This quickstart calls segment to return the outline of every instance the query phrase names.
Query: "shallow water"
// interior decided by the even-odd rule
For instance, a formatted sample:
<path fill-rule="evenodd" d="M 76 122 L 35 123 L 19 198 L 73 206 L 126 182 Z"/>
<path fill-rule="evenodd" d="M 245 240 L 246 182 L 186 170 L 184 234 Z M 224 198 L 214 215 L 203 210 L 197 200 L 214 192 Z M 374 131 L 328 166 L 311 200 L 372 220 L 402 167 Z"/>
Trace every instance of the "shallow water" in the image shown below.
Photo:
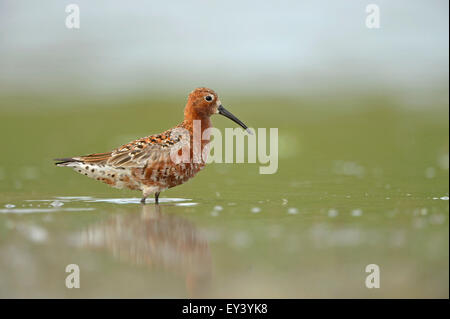
<path fill-rule="evenodd" d="M 3 147 L 11 153 L 0 160 L 0 297 L 285 297 L 289 298 L 306 297 L 448 297 L 449 206 L 448 177 L 448 108 L 429 111 L 408 111 L 393 107 L 368 106 L 358 111 L 349 109 L 331 110 L 321 106 L 309 109 L 286 103 L 284 107 L 293 114 L 289 119 L 273 113 L 270 118 L 254 109 L 270 111 L 257 101 L 235 113 L 257 127 L 280 127 L 280 160 L 277 175 L 258 175 L 258 164 L 212 164 L 187 184 L 162 193 L 160 206 L 139 204 L 139 192 L 113 189 L 63 168 L 53 167 L 51 158 L 106 150 L 137 137 L 159 131 L 174 124 L 171 113 L 162 116 L 158 123 L 138 117 L 123 118 L 123 107 L 84 109 L 80 112 L 58 109 L 49 112 L 3 110 L 0 136 L 14 135 L 13 139 L 3 139 Z M 78 264 L 81 272 L 81 289 L 67 289 L 65 285 L 67 264 Z M 368 289 L 365 285 L 367 264 L 379 264 L 381 275 L 381 289 Z M 145 107 L 139 104 L 126 108 L 127 114 L 143 114 Z M 96 122 L 99 117 L 106 123 L 122 123 L 111 133 L 111 126 Z M 213 119 L 220 128 L 228 124 L 225 120 Z M 62 121 L 70 115 L 71 121 Z"/>

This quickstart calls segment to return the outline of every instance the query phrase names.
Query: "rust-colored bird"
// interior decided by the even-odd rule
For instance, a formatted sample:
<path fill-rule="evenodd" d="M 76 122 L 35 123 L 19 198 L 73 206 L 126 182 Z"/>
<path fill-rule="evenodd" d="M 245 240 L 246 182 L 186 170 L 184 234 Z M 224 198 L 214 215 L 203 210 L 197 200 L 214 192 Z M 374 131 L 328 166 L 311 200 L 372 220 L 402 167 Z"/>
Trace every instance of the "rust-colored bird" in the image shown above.
<path fill-rule="evenodd" d="M 153 193 L 157 204 L 160 192 L 170 188 L 184 183 L 197 174 L 206 164 L 206 159 L 193 153 L 195 149 L 193 136 L 194 136 L 194 121 L 201 125 L 201 153 L 209 141 L 209 134 L 203 134 L 207 128 L 212 127 L 210 116 L 214 114 L 221 114 L 235 122 L 251 133 L 247 126 L 223 107 L 217 95 L 213 90 L 206 88 L 198 88 L 189 94 L 188 100 L 184 112 L 184 121 L 175 127 L 160 134 L 148 136 L 134 141 L 122 146 L 111 152 L 94 154 L 69 158 L 56 159 L 56 165 L 71 167 L 77 172 L 105 183 L 116 188 L 128 188 L 134 190 L 141 190 L 143 195 L 141 203 L 145 203 L 147 197 Z M 182 155 L 183 149 L 189 146 L 190 153 L 187 161 L 173 161 L 173 154 Z M 183 130 L 190 134 L 179 134 Z"/>

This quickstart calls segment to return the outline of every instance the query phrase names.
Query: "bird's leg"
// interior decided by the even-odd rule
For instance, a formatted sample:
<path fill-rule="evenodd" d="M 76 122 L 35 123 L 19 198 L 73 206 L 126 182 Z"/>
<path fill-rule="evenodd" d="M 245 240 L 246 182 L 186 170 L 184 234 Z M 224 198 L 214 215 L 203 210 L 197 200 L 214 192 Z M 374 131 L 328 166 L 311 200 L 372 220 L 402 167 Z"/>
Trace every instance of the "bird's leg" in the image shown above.
<path fill-rule="evenodd" d="M 155 203 L 158 204 L 158 199 L 160 192 L 158 192 L 159 188 L 154 186 L 144 186 L 142 189 L 143 198 L 141 199 L 141 203 L 144 204 L 145 204 L 145 202 L 146 198 L 152 194 L 155 194 Z"/>

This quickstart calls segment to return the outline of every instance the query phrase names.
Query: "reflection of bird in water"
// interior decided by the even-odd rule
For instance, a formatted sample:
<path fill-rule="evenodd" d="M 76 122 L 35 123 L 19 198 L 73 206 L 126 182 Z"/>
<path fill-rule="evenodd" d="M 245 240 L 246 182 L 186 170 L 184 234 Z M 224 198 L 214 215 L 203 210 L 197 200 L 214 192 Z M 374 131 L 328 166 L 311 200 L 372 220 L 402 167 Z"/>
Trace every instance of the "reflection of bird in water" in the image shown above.
<path fill-rule="evenodd" d="M 181 274 L 185 277 L 187 290 L 190 296 L 195 296 L 200 294 L 208 288 L 211 278 L 211 257 L 207 240 L 201 236 L 195 226 L 189 221 L 174 215 L 160 213 L 161 206 L 143 206 L 141 215 L 131 214 L 117 214 L 96 224 L 90 226 L 82 232 L 82 242 L 88 246 L 101 247 L 111 251 L 115 258 L 138 265 L 145 265 L 153 267 L 160 267 L 166 270 Z"/>

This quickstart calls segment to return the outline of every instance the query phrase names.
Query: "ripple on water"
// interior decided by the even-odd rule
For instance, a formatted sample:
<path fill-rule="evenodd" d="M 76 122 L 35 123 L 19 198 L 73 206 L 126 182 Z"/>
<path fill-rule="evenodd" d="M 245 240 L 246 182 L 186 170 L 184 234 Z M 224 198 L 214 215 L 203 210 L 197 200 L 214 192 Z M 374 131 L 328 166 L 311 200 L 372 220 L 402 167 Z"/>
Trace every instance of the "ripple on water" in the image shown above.
<path fill-rule="evenodd" d="M 84 202 L 91 203 L 99 203 L 122 204 L 141 204 L 141 198 L 92 198 Z M 159 203 L 173 203 L 177 206 L 194 206 L 198 204 L 193 202 L 186 203 L 186 201 L 190 201 L 193 199 L 177 198 L 159 198 Z M 145 202 L 148 204 L 154 203 L 154 198 L 150 198 Z"/>
<path fill-rule="evenodd" d="M 441 197 L 434 197 L 431 199 L 436 200 L 440 200 L 438 199 L 443 200 L 449 201 L 447 200 L 449 200 L 449 196 L 443 196 Z"/>
<path fill-rule="evenodd" d="M 52 199 L 26 200 L 28 202 L 52 202 L 52 206 L 56 205 L 61 206 L 68 202 L 75 202 L 98 203 L 124 204 L 140 204 L 141 198 L 97 198 L 85 196 L 79 196 L 77 197 L 54 197 L 58 200 Z M 181 202 L 190 201 L 193 199 L 179 198 L 159 198 L 160 203 L 174 203 Z M 149 203 L 154 202 L 154 199 L 148 197 L 147 202 Z"/>
<path fill-rule="evenodd" d="M 189 207 L 198 205 L 199 204 L 194 202 L 191 202 L 187 203 L 177 203 L 175 204 L 176 206 Z"/>
<path fill-rule="evenodd" d="M 56 197 L 57 199 L 66 200 L 76 200 L 83 201 L 93 199 L 93 197 L 87 196 L 64 196 L 62 197 Z M 46 199 L 45 201 L 47 201 Z"/>
<path fill-rule="evenodd" d="M 58 200 L 51 202 L 50 206 L 55 207 L 60 207 L 64 205 L 64 203 Z"/>
<path fill-rule="evenodd" d="M 14 213 L 18 214 L 37 213 L 70 212 L 89 211 L 95 210 L 95 207 L 74 208 L 76 207 L 68 208 L 62 206 L 67 206 L 68 203 L 77 203 L 81 202 L 88 203 L 99 203 L 122 204 L 140 204 L 140 198 L 97 198 L 86 196 L 74 196 L 70 197 L 56 197 L 53 199 L 42 199 L 24 200 L 30 204 L 24 205 L 23 203 L 22 208 L 16 208 L 16 205 L 12 204 L 6 204 L 4 209 L 0 209 L 0 213 Z M 198 205 L 198 203 L 192 202 L 188 202 L 192 199 L 176 198 L 160 198 L 159 203 L 172 203 L 176 206 L 193 206 Z M 33 204 L 33 202 L 42 203 L 46 203 L 47 207 L 41 207 L 45 204 Z M 154 202 L 154 199 L 149 199 L 149 203 Z"/>
<path fill-rule="evenodd" d="M 63 212 L 61 211 L 70 212 L 91 211 L 95 209 L 93 208 L 13 208 L 11 209 L 0 209 L 0 213 L 11 213 L 18 214 L 39 213 L 44 213 Z"/>

